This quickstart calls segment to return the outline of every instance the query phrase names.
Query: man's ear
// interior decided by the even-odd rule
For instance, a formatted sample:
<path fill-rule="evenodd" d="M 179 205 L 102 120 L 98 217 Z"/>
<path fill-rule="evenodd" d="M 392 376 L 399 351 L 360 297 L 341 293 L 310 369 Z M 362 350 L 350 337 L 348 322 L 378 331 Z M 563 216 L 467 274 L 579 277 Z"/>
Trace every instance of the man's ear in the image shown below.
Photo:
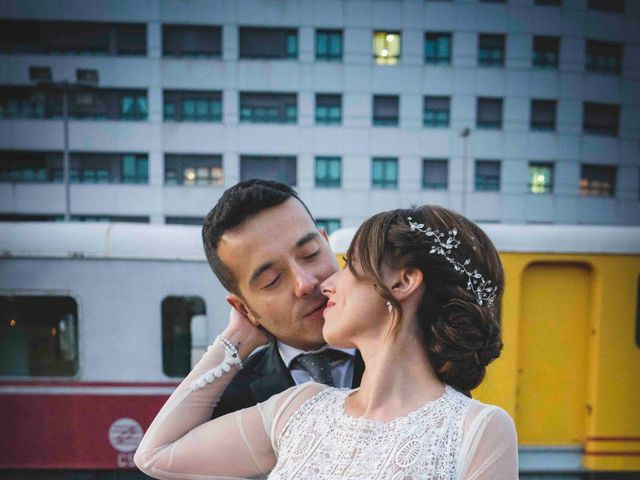
<path fill-rule="evenodd" d="M 236 309 L 239 312 L 253 324 L 254 326 L 259 327 L 260 325 L 255 316 L 249 309 L 243 299 L 239 296 L 231 293 L 227 295 L 226 300 L 232 308 Z"/>
<path fill-rule="evenodd" d="M 328 242 L 329 240 L 327 232 L 323 227 L 320 227 L 318 230 L 321 236 Z"/>

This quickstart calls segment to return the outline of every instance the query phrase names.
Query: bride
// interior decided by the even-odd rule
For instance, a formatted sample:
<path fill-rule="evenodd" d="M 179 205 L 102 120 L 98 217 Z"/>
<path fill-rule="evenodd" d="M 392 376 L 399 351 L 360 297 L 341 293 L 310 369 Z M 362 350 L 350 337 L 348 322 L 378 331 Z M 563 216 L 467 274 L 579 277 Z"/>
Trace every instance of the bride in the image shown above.
<path fill-rule="evenodd" d="M 497 311 L 502 293 L 504 278 L 501 263 L 493 244 L 479 227 L 467 219 L 442 207 L 425 206 L 414 209 L 389 211 L 373 216 L 358 229 L 347 253 L 347 267 L 327 279 L 320 287 L 327 298 L 323 335 L 331 346 L 359 349 L 367 367 L 358 390 L 336 389 L 314 382 L 295 386 L 256 406 L 210 420 L 213 408 L 245 358 L 257 347 L 269 341 L 267 334 L 236 312 L 231 314 L 229 324 L 167 401 L 147 431 L 135 455 L 135 464 L 144 472 L 156 478 L 219 479 L 256 478 L 282 479 L 509 480 L 518 478 L 517 439 L 513 421 L 502 408 L 481 403 L 460 393 L 480 385 L 487 365 L 499 356 L 502 346 Z"/>

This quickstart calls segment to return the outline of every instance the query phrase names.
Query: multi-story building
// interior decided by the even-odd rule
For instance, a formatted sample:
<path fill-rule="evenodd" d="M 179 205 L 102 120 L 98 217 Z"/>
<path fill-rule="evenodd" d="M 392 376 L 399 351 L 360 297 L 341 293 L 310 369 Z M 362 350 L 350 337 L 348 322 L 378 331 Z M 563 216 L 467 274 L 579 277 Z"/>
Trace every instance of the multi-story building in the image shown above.
<path fill-rule="evenodd" d="M 62 82 L 68 82 L 70 213 L 72 219 L 139 221 L 157 223 L 199 223 L 224 189 L 241 180 L 256 177 L 277 179 L 295 186 L 321 224 L 329 228 L 356 225 L 376 211 L 432 202 L 460 211 L 478 222 L 640 224 L 640 2 L 619 0 L 296 0 L 285 1 L 231 0 L 170 0 L 63 2 L 1 0 L 0 5 L 0 218 L 4 220 L 56 220 L 64 215 L 66 202 L 63 181 L 64 107 Z M 75 77 L 97 79 L 97 86 L 77 86 Z M 49 69 L 53 83 L 37 83 Z"/>

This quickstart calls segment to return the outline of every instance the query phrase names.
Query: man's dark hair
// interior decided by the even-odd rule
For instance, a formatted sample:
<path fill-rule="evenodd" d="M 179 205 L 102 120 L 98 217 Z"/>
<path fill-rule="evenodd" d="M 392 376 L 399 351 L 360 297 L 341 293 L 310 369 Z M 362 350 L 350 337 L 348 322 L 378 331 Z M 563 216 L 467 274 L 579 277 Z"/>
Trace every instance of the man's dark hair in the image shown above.
<path fill-rule="evenodd" d="M 205 218 L 202 230 L 202 236 L 205 253 L 209 264 L 214 273 L 227 290 L 240 295 L 235 275 L 221 260 L 216 253 L 219 240 L 226 231 L 238 226 L 251 217 L 266 209 L 276 206 L 291 198 L 298 199 L 313 220 L 313 217 L 304 203 L 290 186 L 274 181 L 254 179 L 238 183 L 226 190 Z"/>

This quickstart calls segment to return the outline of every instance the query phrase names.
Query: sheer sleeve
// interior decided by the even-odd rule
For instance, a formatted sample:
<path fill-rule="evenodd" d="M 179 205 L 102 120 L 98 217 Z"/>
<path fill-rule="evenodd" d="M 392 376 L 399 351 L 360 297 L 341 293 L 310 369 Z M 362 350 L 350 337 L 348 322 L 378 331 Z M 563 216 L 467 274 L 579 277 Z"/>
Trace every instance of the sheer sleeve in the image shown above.
<path fill-rule="evenodd" d="M 216 342 L 210 348 L 169 398 L 147 430 L 134 456 L 134 460 L 139 469 L 150 476 L 161 479 L 228 479 L 265 478 L 275 465 L 277 458 L 277 439 L 289 417 L 303 401 L 316 393 L 313 388 L 293 387 L 256 406 L 235 412 L 210 420 L 212 412 L 225 389 L 237 371 L 237 366 L 197 391 L 191 391 L 191 383 L 203 374 L 221 363 L 224 357 L 224 347 Z"/>
<path fill-rule="evenodd" d="M 513 480 L 518 478 L 518 453 L 517 436 L 514 423 L 510 416 L 500 407 L 478 403 L 472 406 L 465 420 L 462 445 L 457 469 L 459 473 L 456 478 L 463 480 Z"/>

